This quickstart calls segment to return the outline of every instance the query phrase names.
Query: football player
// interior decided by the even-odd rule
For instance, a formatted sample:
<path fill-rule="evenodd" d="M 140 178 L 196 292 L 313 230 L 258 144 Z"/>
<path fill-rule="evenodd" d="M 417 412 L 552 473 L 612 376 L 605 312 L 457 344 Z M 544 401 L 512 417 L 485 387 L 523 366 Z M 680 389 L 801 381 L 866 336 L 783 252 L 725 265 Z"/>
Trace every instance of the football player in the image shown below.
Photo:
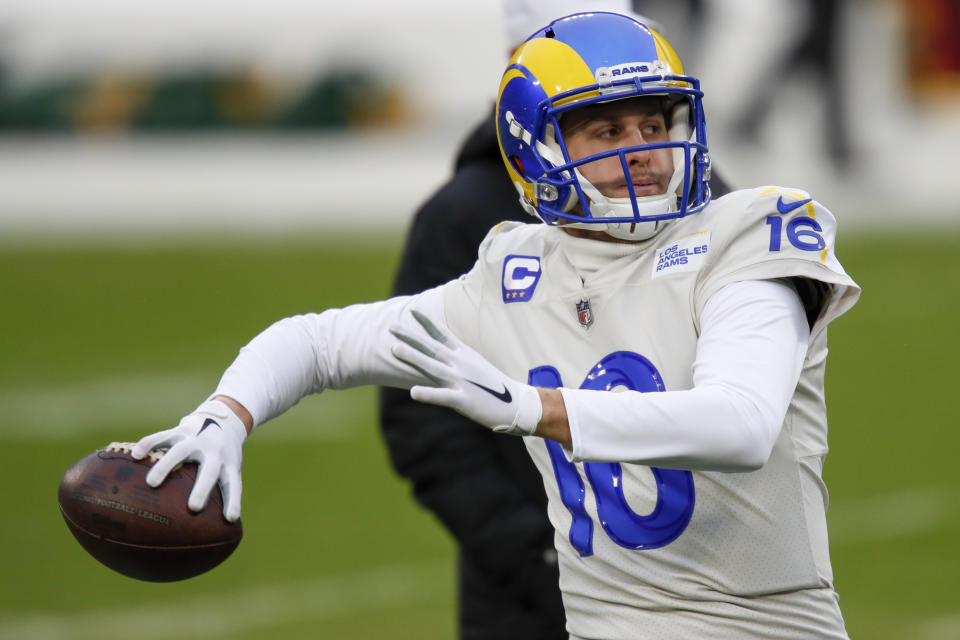
<path fill-rule="evenodd" d="M 394 469 L 410 481 L 417 501 L 436 515 L 457 541 L 459 640 L 556 640 L 568 638 L 558 579 L 552 527 L 547 517 L 543 483 L 521 439 L 501 437 L 448 408 L 415 402 L 406 390 L 386 387 L 380 390 L 380 424 Z M 503 168 L 492 105 L 459 149 L 452 177 L 416 212 L 395 280 L 393 295 L 409 295 L 444 283 L 469 270 L 477 257 L 478 246 L 492 226 L 506 219 L 531 223 L 540 221 L 521 209 L 515 188 Z M 509 58 L 528 36 L 558 16 L 587 11 L 608 11 L 630 15 L 662 33 L 649 19 L 632 13 L 631 2 L 610 0 L 504 0 L 503 15 Z M 724 195 L 730 190 L 713 167 L 710 184 L 713 197 Z M 463 509 L 464 502 L 471 502 L 472 509 Z"/>
<path fill-rule="evenodd" d="M 709 185 L 710 164 L 699 80 L 685 74 L 676 53 L 660 34 L 630 17 L 594 11 L 560 18 L 537 32 L 518 49 L 500 81 L 496 113 L 498 145 L 522 206 L 547 224 L 503 223 L 489 232 L 469 273 L 424 293 L 280 320 L 244 346 L 209 400 L 173 428 L 141 438 L 133 455 L 170 447 L 146 478 L 154 487 L 185 458 L 201 464 L 188 505 L 198 511 L 219 479 L 227 520 L 239 518 L 241 449 L 248 432 L 311 393 L 371 383 L 406 388 L 416 400 L 451 407 L 495 432 L 521 436 L 543 479 L 559 562 L 561 588 L 570 638 L 846 638 L 828 552 L 822 467 L 828 446 L 824 378 L 827 325 L 856 302 L 860 291 L 834 255 L 836 224 L 832 214 L 802 190 L 772 186 L 736 191 L 713 201 Z"/>

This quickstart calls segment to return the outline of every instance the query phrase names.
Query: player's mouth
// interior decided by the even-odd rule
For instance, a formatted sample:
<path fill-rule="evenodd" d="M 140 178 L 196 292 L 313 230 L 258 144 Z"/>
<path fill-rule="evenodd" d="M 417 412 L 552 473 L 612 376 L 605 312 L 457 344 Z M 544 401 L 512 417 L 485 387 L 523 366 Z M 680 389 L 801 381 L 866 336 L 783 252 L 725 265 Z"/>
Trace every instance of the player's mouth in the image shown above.
<path fill-rule="evenodd" d="M 634 193 L 638 196 L 657 195 L 663 192 L 663 188 L 659 182 L 651 178 L 647 179 L 634 180 L 633 183 Z"/>
<path fill-rule="evenodd" d="M 636 197 L 639 197 L 662 194 L 665 189 L 664 185 L 654 177 L 646 176 L 641 177 L 636 177 L 632 179 L 633 190 Z M 620 183 L 618 190 L 620 197 L 629 197 L 630 193 L 625 181 Z"/>
<path fill-rule="evenodd" d="M 666 187 L 663 181 L 651 176 L 642 176 L 631 179 L 635 197 L 639 197 L 664 194 Z M 594 186 L 602 193 L 606 196 L 612 198 L 630 198 L 630 191 L 625 180 L 621 179 L 618 181 L 612 181 L 608 183 L 595 183 Z"/>

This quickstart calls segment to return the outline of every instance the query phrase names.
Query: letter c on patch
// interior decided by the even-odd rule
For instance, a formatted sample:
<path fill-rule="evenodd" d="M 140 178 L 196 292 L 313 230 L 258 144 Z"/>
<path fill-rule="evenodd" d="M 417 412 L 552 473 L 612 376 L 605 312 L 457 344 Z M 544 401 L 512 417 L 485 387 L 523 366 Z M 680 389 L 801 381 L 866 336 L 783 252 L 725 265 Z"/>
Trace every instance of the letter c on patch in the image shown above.
<path fill-rule="evenodd" d="M 503 299 L 505 303 L 526 301 L 531 298 L 541 276 L 540 260 L 537 256 L 509 255 L 504 259 L 502 278 L 502 287 Z"/>

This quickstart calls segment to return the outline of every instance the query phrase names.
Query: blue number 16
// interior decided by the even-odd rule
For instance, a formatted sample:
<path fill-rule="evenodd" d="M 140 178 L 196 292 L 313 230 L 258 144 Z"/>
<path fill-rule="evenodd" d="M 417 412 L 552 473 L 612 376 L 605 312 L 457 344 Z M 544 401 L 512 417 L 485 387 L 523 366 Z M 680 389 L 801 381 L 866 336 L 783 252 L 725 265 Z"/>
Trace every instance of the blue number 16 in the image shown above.
<path fill-rule="evenodd" d="M 822 251 L 826 246 L 826 242 L 822 235 L 823 229 L 817 221 L 810 217 L 802 216 L 789 221 L 786 226 L 786 235 L 790 244 L 798 249 L 806 251 Z M 781 251 L 781 241 L 783 226 L 782 218 L 775 216 L 766 217 L 766 222 L 770 227 L 770 237 L 769 252 Z"/>
<path fill-rule="evenodd" d="M 640 516 L 627 504 L 622 485 L 622 469 L 619 463 L 586 462 L 583 466 L 594 492 L 599 520 L 604 531 L 617 544 L 628 549 L 647 550 L 665 546 L 680 536 L 687 526 L 693 513 L 695 494 L 692 474 L 688 471 L 651 468 L 657 487 L 657 504 L 650 514 Z M 607 355 L 591 369 L 580 386 L 581 389 L 610 390 L 619 387 L 641 392 L 664 391 L 664 386 L 660 374 L 649 360 L 633 352 L 619 351 Z M 558 484 L 562 502 L 571 514 L 572 518 L 568 539 L 581 556 L 593 555 L 593 522 L 585 508 L 585 485 L 575 465 L 568 461 L 560 445 L 552 441 L 545 440 Z M 529 370 L 528 384 L 551 388 L 563 386 L 559 373 L 554 367 L 546 366 Z"/>

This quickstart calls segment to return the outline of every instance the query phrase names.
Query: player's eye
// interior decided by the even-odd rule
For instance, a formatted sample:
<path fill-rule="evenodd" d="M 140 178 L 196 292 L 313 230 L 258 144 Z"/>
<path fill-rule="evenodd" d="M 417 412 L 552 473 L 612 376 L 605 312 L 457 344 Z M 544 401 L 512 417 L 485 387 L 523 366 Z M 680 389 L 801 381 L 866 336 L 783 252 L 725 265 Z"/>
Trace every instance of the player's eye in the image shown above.
<path fill-rule="evenodd" d="M 669 138 L 669 133 L 663 118 L 659 116 L 644 119 L 641 124 L 642 135 L 647 138 L 653 138 L 657 140 L 665 140 Z"/>
<path fill-rule="evenodd" d="M 609 124 L 605 124 L 597 127 L 594 132 L 594 135 L 599 138 L 611 138 L 616 136 L 619 132 L 619 128 L 614 125 Z"/>

